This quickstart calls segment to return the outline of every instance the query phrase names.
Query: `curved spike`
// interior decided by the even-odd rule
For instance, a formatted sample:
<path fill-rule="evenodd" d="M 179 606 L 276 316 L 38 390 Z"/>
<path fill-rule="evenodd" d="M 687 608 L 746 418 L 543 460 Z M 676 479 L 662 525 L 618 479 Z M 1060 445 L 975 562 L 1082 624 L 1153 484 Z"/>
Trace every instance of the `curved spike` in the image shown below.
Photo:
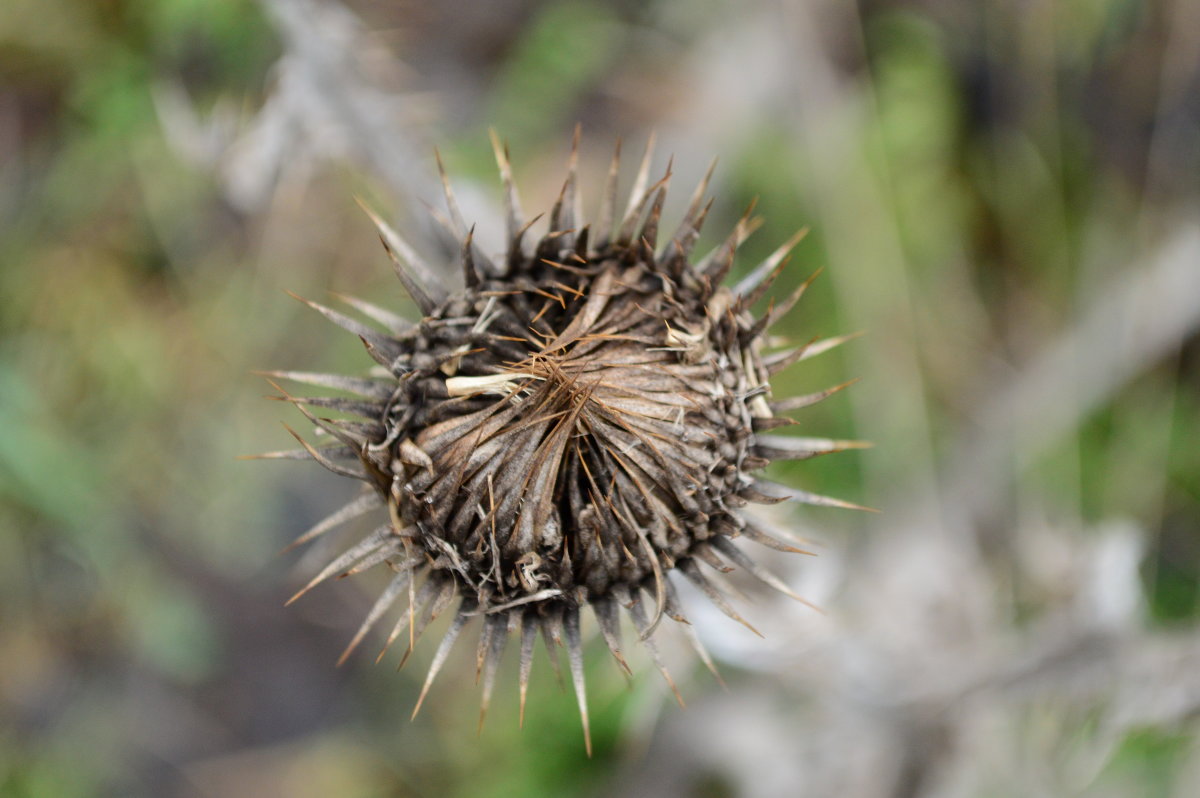
<path fill-rule="evenodd" d="M 657 191 L 649 213 L 642 227 L 639 238 L 650 251 L 651 261 L 657 244 L 658 230 L 663 206 L 668 187 L 666 184 Z"/>
<path fill-rule="evenodd" d="M 567 644 L 568 660 L 577 701 L 581 716 L 587 754 L 590 759 L 592 755 L 592 745 L 586 695 L 579 613 L 577 608 L 571 607 L 566 609 L 563 620 Z"/>
<path fill-rule="evenodd" d="M 432 684 L 445 662 L 454 643 L 474 612 L 475 606 L 474 601 L 464 598 L 460 604 L 455 616 L 438 647 L 435 653 L 422 688 L 410 719 L 415 719 Z"/>
<path fill-rule="evenodd" d="M 649 187 L 635 203 L 631 203 L 631 208 L 620 225 L 617 234 L 617 244 L 629 246 L 634 238 L 634 233 L 637 228 L 637 221 L 641 216 L 646 207 L 654 197 L 654 192 L 662 190 L 671 184 L 671 173 L 669 169 L 654 185 Z"/>
<path fill-rule="evenodd" d="M 392 532 L 390 523 L 376 529 L 357 544 L 353 546 L 332 561 L 323 569 L 306 585 L 286 602 L 285 606 L 290 605 L 313 588 L 335 574 L 344 571 L 385 543 Z"/>
<path fill-rule="evenodd" d="M 464 278 L 464 282 L 467 287 L 476 287 L 480 282 L 480 277 L 475 264 L 473 254 L 473 240 L 475 229 L 473 224 L 463 240 L 460 257 Z"/>
<path fill-rule="evenodd" d="M 797 410 L 816 404 L 834 394 L 859 381 L 859 377 L 824 390 L 808 394 L 796 396 L 769 402 L 769 406 L 772 412 L 777 414 Z"/>
<path fill-rule="evenodd" d="M 757 482 L 752 484 L 742 486 L 736 495 L 744 501 L 758 504 L 769 505 L 779 504 L 788 501 L 791 497 L 784 495 L 774 495 L 766 493 L 758 489 L 760 483 Z"/>
<path fill-rule="evenodd" d="M 385 222 L 359 199 L 360 205 L 376 226 L 385 249 L 393 263 L 394 271 L 413 300 L 425 315 L 430 315 L 448 296 L 448 292 L 435 271 Z"/>
<path fill-rule="evenodd" d="M 632 592 L 624 585 L 616 585 L 612 590 L 614 596 L 619 603 L 626 607 L 645 648 L 671 690 L 681 707 L 685 706 L 681 695 L 674 681 L 662 660 L 659 650 L 653 638 L 653 632 L 641 601 L 640 592 L 636 589 Z"/>
<path fill-rule="evenodd" d="M 369 342 L 389 357 L 389 363 L 404 352 L 394 339 L 378 331 L 325 306 L 299 296 L 289 291 L 289 295 L 318 312 L 333 323 Z"/>
<path fill-rule="evenodd" d="M 860 337 L 865 334 L 865 331 L 857 331 L 845 335 L 827 338 L 813 343 L 807 347 L 804 359 L 808 359 L 833 349 L 847 342 Z"/>
<path fill-rule="evenodd" d="M 409 646 L 402 658 L 397 669 L 403 668 L 415 648 L 415 644 L 425 629 L 442 613 L 452 600 L 456 592 L 454 578 L 443 579 L 437 591 L 422 613 L 411 626 Z"/>
<path fill-rule="evenodd" d="M 445 212 L 423 200 L 421 202 L 426 211 L 444 234 L 444 241 L 459 244 L 463 236 L 458 231 L 454 223 Z"/>
<path fill-rule="evenodd" d="M 498 614 L 486 615 L 477 643 L 476 660 L 477 667 L 476 669 L 475 684 L 478 685 L 482 672 L 485 658 L 490 646 L 490 641 L 493 634 L 496 629 L 496 619 L 503 619 L 503 616 Z"/>
<path fill-rule="evenodd" d="M 518 233 L 525 225 L 522 215 L 519 198 L 513 177 L 506 147 L 501 142 L 495 130 L 490 128 L 489 134 L 498 168 L 504 185 L 507 232 L 510 247 L 518 239 Z"/>
<path fill-rule="evenodd" d="M 682 243 L 685 237 L 694 233 L 698 233 L 698 222 L 712 204 L 710 199 L 706 205 L 704 198 L 708 186 L 717 165 L 718 159 L 714 158 L 689 200 L 689 204 L 684 216 L 672 237 L 673 241 Z"/>
<path fill-rule="evenodd" d="M 392 312 L 359 298 L 331 291 L 330 295 L 353 308 L 369 318 L 387 328 L 390 333 L 399 336 L 409 332 L 414 328 L 413 323 Z"/>
<path fill-rule="evenodd" d="M 666 188 L 669 184 L 672 175 L 668 170 L 662 178 L 647 190 L 639 201 L 632 207 L 622 223 L 618 232 L 617 243 L 626 246 L 632 242 L 638 220 L 656 191 Z"/>
<path fill-rule="evenodd" d="M 583 205 L 581 184 L 577 176 L 574 182 L 573 196 L 571 200 L 573 215 L 580 219 L 583 217 Z M 582 129 L 581 123 L 577 123 L 572 149 L 571 160 L 577 160 Z M 571 227 L 578 227 L 580 223 L 575 221 Z M 587 225 L 582 225 L 586 229 Z"/>
<path fill-rule="evenodd" d="M 772 549 L 783 552 L 815 556 L 814 552 L 791 545 L 767 534 L 752 523 L 747 522 L 739 534 L 754 542 Z"/>
<path fill-rule="evenodd" d="M 873 444 L 865 441 L 851 440 L 841 440 L 810 437 L 791 437 L 772 435 L 756 435 L 752 448 L 755 454 L 773 460 L 802 460 L 825 454 L 856 449 L 870 448 Z"/>
<path fill-rule="evenodd" d="M 875 513 L 881 512 L 877 509 L 798 489 L 793 488 L 767 481 L 760 480 L 742 489 L 742 494 L 752 501 L 774 504 L 784 501 L 794 501 L 815 506 L 819 506 L 858 510 Z M 768 486 L 779 492 L 774 494 L 763 493 L 758 488 Z M 750 498 L 751 494 L 757 498 Z"/>
<path fill-rule="evenodd" d="M 594 599 L 591 603 L 592 611 L 596 618 L 603 637 L 610 651 L 620 667 L 627 676 L 632 676 L 632 671 L 621 651 L 619 614 L 615 603 L 613 599 L 606 597 L 599 599 Z"/>
<path fill-rule="evenodd" d="M 381 239 L 394 261 L 400 259 L 404 263 L 396 263 L 396 267 L 406 271 L 406 275 L 402 280 L 416 279 L 426 295 L 438 302 L 444 301 L 447 292 L 438 272 L 434 269 L 385 221 L 360 198 L 356 197 L 356 201 L 375 226 Z"/>
<path fill-rule="evenodd" d="M 320 419 L 305 408 L 302 403 L 294 401 L 297 397 L 293 397 L 275 382 L 269 381 L 271 385 L 281 392 L 285 400 L 290 401 L 303 416 L 317 427 L 329 434 L 344 445 L 360 453 L 367 441 L 357 437 L 331 424 L 328 420 Z"/>
<path fill-rule="evenodd" d="M 338 577 L 339 579 L 360 573 L 384 562 L 389 561 L 404 551 L 405 543 L 398 539 L 386 543 L 372 554 L 366 557 Z M 407 537 L 415 536 L 416 527 L 406 527 L 401 533 Z M 413 563 L 406 561 L 403 567 L 410 567 Z"/>
<path fill-rule="evenodd" d="M 738 245 L 734 245 L 723 251 L 722 257 L 713 261 L 706 269 L 709 273 L 709 281 L 711 285 L 716 286 L 721 285 L 732 269 L 735 259 Z"/>
<path fill-rule="evenodd" d="M 781 262 L 777 264 L 758 286 L 745 295 L 738 294 L 740 298 L 739 306 L 744 309 L 749 309 L 762 297 L 788 264 L 791 258 L 786 258 Z M 764 316 L 755 323 L 754 337 L 761 335 L 768 325 L 768 315 Z M 772 307 L 768 309 L 768 314 L 772 308 L 774 300 L 770 300 Z"/>
<path fill-rule="evenodd" d="M 299 383 L 338 390 L 374 399 L 389 399 L 395 390 L 394 385 L 381 380 L 357 378 L 340 375 L 284 370 L 252 371 L 255 375 L 271 378 L 284 379 Z M 281 391 L 286 397 L 287 391 Z"/>
<path fill-rule="evenodd" d="M 751 425 L 753 432 L 757 433 L 764 432 L 782 427 L 795 426 L 799 424 L 796 420 L 786 416 L 772 416 L 768 417 L 751 417 Z"/>
<path fill-rule="evenodd" d="M 775 309 L 775 301 L 773 298 L 767 305 L 767 312 L 762 314 L 750 327 L 738 332 L 738 340 L 743 342 L 744 346 L 752 341 L 756 341 L 760 338 L 770 325 L 770 318 Z M 738 303 L 739 310 L 746 310 L 746 306 L 745 302 L 739 300 Z"/>
<path fill-rule="evenodd" d="M 622 139 L 618 138 L 603 188 L 600 208 L 595 228 L 597 246 L 604 246 L 610 241 L 614 228 L 616 210 L 617 186 Z"/>
<path fill-rule="evenodd" d="M 282 550 L 281 554 L 312 540 L 328 531 L 383 505 L 383 501 L 375 490 L 369 490 L 315 524 L 294 540 Z"/>
<path fill-rule="evenodd" d="M 476 274 L 482 273 L 499 274 L 493 261 L 484 254 L 477 245 L 471 242 L 467 251 Z M 460 244 L 460 253 L 463 248 L 463 237 L 456 234 L 453 225 L 445 215 L 436 209 L 426 206 L 431 216 L 447 233 L 450 241 Z M 474 228 L 473 225 L 469 232 L 473 234 Z M 465 260 L 465 256 L 459 256 Z"/>
<path fill-rule="evenodd" d="M 864 334 L 860 331 L 854 333 L 813 341 L 801 347 L 776 353 L 763 358 L 763 365 L 769 375 L 773 376 L 781 371 L 794 364 L 811 358 L 831 350 Z"/>
<path fill-rule="evenodd" d="M 551 663 L 556 678 L 561 688 L 563 684 L 557 648 L 562 646 L 562 608 L 555 604 L 546 609 L 546 614 L 539 617 L 539 623 L 546 652 Z"/>
<path fill-rule="evenodd" d="M 705 577 L 714 589 L 728 600 L 732 602 L 745 602 L 750 603 L 751 599 L 746 593 L 727 579 L 727 574 L 735 572 L 736 568 L 723 561 L 715 550 L 707 541 L 696 547 L 697 550 L 704 549 L 707 556 L 696 558 L 713 569 L 713 573 L 704 572 L 697 566 L 697 570 L 704 573 Z"/>
<path fill-rule="evenodd" d="M 721 551 L 723 555 L 761 581 L 777 591 L 814 609 L 820 611 L 818 607 L 797 594 L 774 574 L 767 570 L 745 554 L 728 538 L 721 536 L 715 536 L 712 540 L 712 544 Z"/>
<path fill-rule="evenodd" d="M 273 451 L 249 455 L 238 456 L 237 460 L 285 460 L 306 461 L 313 460 L 312 456 L 307 448 L 298 449 Z M 319 447 L 314 447 L 326 458 L 332 460 L 358 460 L 360 451 L 357 447 L 351 447 L 341 444 Z"/>
<path fill-rule="evenodd" d="M 301 445 L 307 452 L 311 458 L 331 472 L 354 479 L 369 482 L 371 478 L 363 471 L 357 471 L 340 466 L 333 462 L 320 450 L 314 447 L 302 438 L 298 433 L 285 423 L 284 427 Z"/>
<path fill-rule="evenodd" d="M 746 305 L 751 305 L 758 300 L 778 274 L 788 255 L 808 234 L 810 228 L 804 227 L 785 242 L 734 286 L 734 293 L 742 297 Z"/>
<path fill-rule="evenodd" d="M 673 257 L 685 260 L 691 253 L 699 237 L 705 221 L 716 199 L 711 197 L 704 206 L 686 226 L 682 222 L 672 241 Z"/>
<path fill-rule="evenodd" d="M 622 229 L 628 226 L 632 229 L 631 217 L 635 219 L 640 213 L 650 192 L 645 188 L 649 178 L 649 171 L 657 133 L 651 130 L 638 170 L 620 226 Z"/>
<path fill-rule="evenodd" d="M 366 419 L 377 420 L 385 407 L 381 402 L 365 402 L 339 397 L 293 397 L 289 399 L 282 397 L 267 397 L 275 400 L 288 402 L 295 405 L 301 404 L 312 407 L 319 407 L 358 416 Z"/>
<path fill-rule="evenodd" d="M 452 187 L 447 175 L 439 150 L 435 146 L 434 151 L 437 168 L 442 186 L 449 217 L 455 237 L 461 240 L 466 235 L 466 225 L 458 204 Z"/>
<path fill-rule="evenodd" d="M 807 357 L 808 344 L 807 345 L 771 354 L 762 359 L 763 366 L 769 375 L 773 376 Z"/>
<path fill-rule="evenodd" d="M 874 513 L 880 513 L 878 509 L 802 490 L 792 489 L 792 495 L 787 497 L 794 501 L 815 506 L 821 506 L 857 510 Z"/>
<path fill-rule="evenodd" d="M 483 670 L 483 686 L 479 719 L 477 733 L 481 732 L 491 700 L 497 671 L 511 628 L 510 620 L 513 616 L 506 614 L 499 614 L 488 618 L 484 622 L 486 629 L 489 625 L 495 627 L 489 635 L 489 644 L 486 650 L 480 658 L 480 665 Z"/>
<path fill-rule="evenodd" d="M 372 421 L 364 422 L 341 419 L 335 419 L 325 418 L 325 422 L 362 440 L 379 441 L 384 439 L 387 435 L 387 431 L 382 423 Z"/>
<path fill-rule="evenodd" d="M 702 662 L 722 687 L 727 687 L 708 651 L 701 641 L 695 629 L 683 614 L 678 596 L 673 584 L 668 583 L 666 600 L 667 604 L 667 612 L 680 626 L 682 632 Z"/>
<path fill-rule="evenodd" d="M 390 581 L 371 608 L 363 622 L 350 642 L 337 661 L 337 668 L 342 665 L 359 645 L 369 631 L 395 602 L 402 591 L 404 591 L 411 576 L 411 570 L 407 568 L 402 570 Z"/>
<path fill-rule="evenodd" d="M 397 530 L 393 524 L 392 529 L 395 535 L 395 540 L 390 540 L 372 554 L 364 558 L 352 567 L 340 575 L 339 579 L 360 573 L 382 563 L 386 562 L 392 571 L 411 570 L 418 566 L 422 560 L 420 556 L 411 554 L 410 541 L 418 537 L 418 528 L 414 526 L 408 526 Z M 393 558 L 403 553 L 407 556 L 399 564 L 392 562 Z"/>
<path fill-rule="evenodd" d="M 395 373 L 399 365 L 407 361 L 407 355 L 403 355 L 399 357 L 391 357 L 374 346 L 368 341 L 360 338 L 369 356 L 378 364 Z"/>
<path fill-rule="evenodd" d="M 724 597 L 701 571 L 695 561 L 689 557 L 679 561 L 678 567 L 684 576 L 704 593 L 722 613 L 741 624 L 759 637 L 764 637 L 761 633 L 734 610 Z"/>
<path fill-rule="evenodd" d="M 511 270 L 523 257 L 523 238 L 525 234 L 544 214 L 539 214 L 527 222 L 514 233 L 510 240 L 506 262 L 507 268 Z"/>
<path fill-rule="evenodd" d="M 707 274 L 716 266 L 731 260 L 733 256 L 740 247 L 764 222 L 761 218 L 752 216 L 757 203 L 757 198 L 751 201 L 735 226 L 725 241 L 702 258 L 694 267 L 698 274 Z"/>
<path fill-rule="evenodd" d="M 771 462 L 767 459 L 750 455 L 746 455 L 742 462 L 742 469 L 747 472 L 751 471 L 760 470 L 769 466 Z"/>
<path fill-rule="evenodd" d="M 811 284 L 822 272 L 824 268 L 818 268 L 815 272 L 806 279 L 779 305 L 773 308 L 767 315 L 767 327 L 772 326 L 785 316 L 802 296 Z"/>
<path fill-rule="evenodd" d="M 589 241 L 591 229 L 589 224 L 585 224 L 579 230 L 576 236 L 574 256 L 582 263 L 587 263 L 589 252 Z"/>
<path fill-rule="evenodd" d="M 522 616 L 521 644 L 519 670 L 519 728 L 523 727 L 528 686 L 532 663 L 533 653 L 537 635 L 538 626 L 535 615 L 530 611 L 526 611 Z"/>
<path fill-rule="evenodd" d="M 719 573 L 726 574 L 736 570 L 722 561 L 707 543 L 701 543 L 694 546 L 691 553 Z"/>
<path fill-rule="evenodd" d="M 413 580 L 408 583 L 410 598 L 409 607 L 396 621 L 376 659 L 377 664 L 402 632 L 414 623 L 417 612 L 423 610 L 426 604 L 433 598 L 435 591 L 439 586 L 437 580 L 428 577 L 414 596 L 414 588 L 416 573 Z M 410 647 L 413 642 L 410 637 Z"/>
<path fill-rule="evenodd" d="M 578 195 L 579 190 L 577 176 L 577 171 L 579 148 L 581 133 L 581 125 L 577 123 L 574 132 L 571 149 L 567 166 L 567 177 L 561 189 L 555 204 L 552 209 L 550 219 L 551 231 L 568 230 L 574 230 L 577 225 L 577 215 L 579 206 Z"/>

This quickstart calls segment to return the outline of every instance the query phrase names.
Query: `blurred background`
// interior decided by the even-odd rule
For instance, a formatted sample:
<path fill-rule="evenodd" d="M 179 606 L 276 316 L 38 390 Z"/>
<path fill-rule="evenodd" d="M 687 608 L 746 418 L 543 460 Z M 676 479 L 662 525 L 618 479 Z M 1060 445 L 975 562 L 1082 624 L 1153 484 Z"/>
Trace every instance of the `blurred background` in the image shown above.
<path fill-rule="evenodd" d="M 1186 0 L 1029 0 L 972 4 L 937 0 L 625 0 L 398 0 L 4 0 L 0 19 L 0 796 L 93 796 L 1163 796 L 1200 796 L 1200 75 L 1200 4 Z M 689 707 L 680 710 L 641 653 L 629 684 L 597 644 L 587 664 L 597 753 L 586 759 L 574 704 L 539 651 L 524 731 L 517 731 L 514 662 L 508 661 L 482 733 L 469 645 L 461 646 L 415 723 L 409 720 L 431 641 L 397 674 L 397 652 L 374 665 L 370 646 L 339 669 L 333 664 L 370 602 L 376 573 L 324 586 L 285 610 L 282 605 L 329 551 L 276 552 L 353 493 L 353 486 L 308 463 L 238 461 L 236 456 L 291 446 L 279 421 L 298 422 L 252 369 L 367 370 L 361 345 L 285 295 L 345 292 L 410 312 L 356 195 L 367 198 L 431 256 L 438 252 L 422 203 L 440 204 L 431 151 L 439 146 L 468 216 L 495 247 L 500 194 L 486 129 L 508 140 L 526 211 L 547 210 L 558 190 L 575 122 L 583 122 L 582 174 L 592 209 L 616 139 L 626 144 L 625 187 L 649 130 L 658 131 L 657 171 L 674 155 L 673 221 L 713 156 L 719 156 L 706 239 L 716 244 L 754 197 L 765 222 L 737 266 L 745 271 L 801 226 L 811 227 L 776 293 L 825 268 L 784 331 L 797 340 L 863 330 L 865 337 L 780 375 L 775 395 L 813 391 L 859 376 L 862 383 L 801 414 L 802 434 L 872 439 L 877 446 L 777 469 L 780 480 L 882 509 L 878 516 L 824 508 L 778 509 L 773 521 L 816 540 L 820 557 L 772 559 L 771 566 L 826 614 L 753 591 L 744 611 L 765 641 L 694 600 L 687 604 L 728 685 L 724 690 L 663 630 L 661 643 Z"/>

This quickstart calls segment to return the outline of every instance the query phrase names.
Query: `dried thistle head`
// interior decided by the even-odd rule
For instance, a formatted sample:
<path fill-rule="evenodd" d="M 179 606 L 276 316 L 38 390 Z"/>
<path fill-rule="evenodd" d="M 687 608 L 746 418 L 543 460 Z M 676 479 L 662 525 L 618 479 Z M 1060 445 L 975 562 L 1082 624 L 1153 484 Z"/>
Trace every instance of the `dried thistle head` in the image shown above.
<path fill-rule="evenodd" d="M 746 624 L 726 600 L 718 574 L 736 564 L 784 594 L 795 595 L 733 542 L 739 537 L 781 551 L 801 551 L 763 531 L 743 508 L 791 499 L 816 505 L 853 506 L 841 501 L 765 483 L 753 475 L 775 459 L 802 459 L 859 445 L 855 442 L 769 434 L 792 421 L 779 415 L 817 402 L 839 388 L 772 402 L 768 381 L 774 373 L 843 342 L 839 337 L 767 355 L 764 334 L 797 301 L 811 280 L 757 319 L 750 310 L 779 273 L 800 232 L 732 288 L 724 285 L 738 248 L 756 225 L 747 213 L 724 242 L 703 259 L 690 259 L 708 209 L 705 176 L 672 238 L 662 242 L 658 226 L 671 171 L 649 187 L 649 144 L 624 213 L 616 214 L 619 148 L 612 161 L 595 226 L 580 219 L 576 172 L 577 134 L 564 186 L 549 216 L 549 233 L 530 244 L 505 150 L 493 139 L 506 194 L 507 243 L 497 258 L 484 256 L 468 230 L 443 172 L 448 214 L 436 216 L 461 244 L 462 287 L 454 289 L 386 224 L 373 215 L 397 275 L 425 317 L 413 324 L 361 299 L 345 300 L 382 330 L 312 302 L 307 304 L 360 338 L 380 368 L 368 378 L 297 372 L 269 372 L 269 376 L 341 390 L 354 398 L 298 397 L 282 392 L 330 442 L 272 456 L 310 457 L 334 472 L 364 482 L 362 495 L 300 536 L 304 543 L 372 510 L 387 511 L 381 525 L 328 564 L 294 599 L 330 577 L 384 565 L 394 574 L 342 656 L 346 658 L 398 600 L 407 599 L 383 650 L 405 633 L 409 647 L 433 619 L 457 602 L 453 619 L 433 659 L 417 709 L 463 628 L 476 615 L 482 619 L 477 655 L 486 712 L 503 648 L 511 635 L 519 638 L 522 715 L 536 636 L 540 633 L 551 652 L 564 643 L 587 738 L 580 616 L 589 606 L 615 659 L 628 670 L 621 648 L 620 615 L 623 609 L 669 683 L 651 635 L 664 615 L 678 621 L 705 664 L 716 671 L 684 616 L 670 576 L 674 571 L 698 587 L 727 615 Z M 356 420 L 317 417 L 326 407 Z"/>

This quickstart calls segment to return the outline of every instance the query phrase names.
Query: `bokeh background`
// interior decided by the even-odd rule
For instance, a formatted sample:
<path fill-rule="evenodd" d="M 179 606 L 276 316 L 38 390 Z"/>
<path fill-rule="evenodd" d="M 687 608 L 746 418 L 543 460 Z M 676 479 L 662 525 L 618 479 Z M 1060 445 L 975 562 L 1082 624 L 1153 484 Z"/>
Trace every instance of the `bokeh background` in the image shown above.
<path fill-rule="evenodd" d="M 973 3 L 944 0 L 626 0 L 401 0 L 6 0 L 0 4 L 0 796 L 19 798 L 94 796 L 1148 796 L 1200 796 L 1200 340 L 1200 5 L 1190 0 L 1031 0 Z M 783 332 L 798 340 L 865 329 L 865 337 L 781 375 L 777 393 L 807 392 L 860 376 L 861 384 L 802 414 L 803 434 L 869 438 L 877 446 L 778 469 L 779 479 L 882 509 L 879 515 L 815 508 L 781 509 L 773 520 L 816 540 L 820 557 L 774 559 L 771 564 L 826 614 L 749 590 L 747 613 L 766 641 L 691 601 L 697 629 L 720 661 L 724 690 L 664 632 L 663 645 L 689 708 L 679 709 L 645 660 L 627 684 L 600 644 L 587 661 L 597 753 L 586 759 L 573 700 L 539 652 L 524 731 L 517 731 L 514 663 L 506 661 L 488 722 L 479 733 L 473 657 L 463 645 L 415 723 L 408 720 L 431 645 L 398 674 L 396 651 L 376 666 L 369 647 L 339 669 L 333 663 L 370 601 L 373 574 L 323 587 L 286 609 L 281 606 L 328 550 L 276 554 L 294 535 L 338 505 L 354 488 L 310 463 L 237 461 L 237 456 L 290 445 L 279 419 L 298 423 L 252 369 L 366 370 L 361 346 L 285 295 L 345 292 L 410 311 L 355 195 L 367 198 L 428 253 L 438 252 L 422 203 L 440 203 L 431 150 L 439 146 L 469 217 L 492 236 L 500 197 L 486 132 L 493 126 L 509 143 L 527 211 L 553 202 L 575 122 L 583 123 L 583 177 L 593 204 L 616 139 L 636 158 L 650 129 L 658 130 L 657 170 L 674 154 L 673 220 L 712 156 L 719 155 L 707 241 L 718 242 L 754 196 L 765 222 L 737 267 L 746 270 L 802 225 L 811 228 L 778 292 L 825 268 Z"/>

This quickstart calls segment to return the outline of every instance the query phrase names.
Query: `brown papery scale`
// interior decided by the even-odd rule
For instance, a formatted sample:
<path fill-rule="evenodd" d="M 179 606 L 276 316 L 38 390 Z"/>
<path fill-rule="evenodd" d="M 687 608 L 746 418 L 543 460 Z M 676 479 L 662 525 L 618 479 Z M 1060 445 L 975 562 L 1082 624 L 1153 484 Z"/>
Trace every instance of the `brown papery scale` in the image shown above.
<path fill-rule="evenodd" d="M 765 295 L 802 231 L 734 286 L 725 286 L 737 249 L 757 225 L 748 212 L 724 242 L 703 259 L 690 258 L 709 207 L 701 181 L 674 236 L 662 241 L 658 226 L 671 171 L 649 186 L 650 141 L 623 214 L 616 211 L 619 150 L 612 160 L 596 225 L 581 221 L 576 175 L 577 133 L 563 189 L 549 216 L 549 232 L 531 244 L 506 154 L 493 137 L 506 197 L 507 243 L 496 258 L 484 255 L 464 221 L 445 176 L 447 212 L 434 215 L 460 243 L 461 289 L 444 285 L 451 269 L 435 269 L 372 213 L 397 275 L 425 317 L 414 324 L 363 300 L 343 297 L 370 325 L 315 303 L 307 303 L 361 340 L 380 368 L 367 378 L 303 372 L 270 372 L 267 376 L 344 391 L 347 398 L 284 396 L 313 423 L 322 442 L 265 456 L 313 458 L 332 471 L 364 482 L 361 495 L 299 537 L 303 543 L 374 510 L 383 522 L 322 569 L 294 599 L 327 579 L 376 567 L 391 569 L 391 578 L 346 650 L 344 660 L 396 604 L 406 601 L 387 638 L 384 651 L 402 636 L 409 650 L 430 621 L 453 606 L 453 618 L 436 652 L 417 708 L 467 622 L 481 618 L 476 662 L 483 682 L 481 721 L 491 697 L 498 662 L 510 637 L 518 641 L 522 717 L 535 640 L 540 633 L 552 655 L 564 644 L 590 754 L 580 628 L 581 610 L 590 606 L 606 643 L 623 669 L 620 621 L 623 610 L 668 682 L 652 636 L 663 616 L 680 623 L 702 660 L 716 672 L 683 614 L 670 578 L 673 572 L 692 583 L 730 617 L 746 623 L 728 603 L 719 573 L 738 566 L 790 596 L 788 588 L 745 553 L 737 538 L 778 550 L 801 551 L 763 531 L 745 508 L 789 500 L 850 508 L 845 502 L 765 482 L 753 475 L 773 460 L 806 458 L 862 445 L 857 442 L 770 434 L 791 421 L 775 415 L 815 403 L 839 388 L 776 402 L 770 397 L 770 375 L 845 341 L 838 337 L 771 354 L 764 353 L 765 333 L 801 296 L 809 281 L 757 319 L 750 306 Z M 326 409 L 353 418 L 321 418 Z"/>

